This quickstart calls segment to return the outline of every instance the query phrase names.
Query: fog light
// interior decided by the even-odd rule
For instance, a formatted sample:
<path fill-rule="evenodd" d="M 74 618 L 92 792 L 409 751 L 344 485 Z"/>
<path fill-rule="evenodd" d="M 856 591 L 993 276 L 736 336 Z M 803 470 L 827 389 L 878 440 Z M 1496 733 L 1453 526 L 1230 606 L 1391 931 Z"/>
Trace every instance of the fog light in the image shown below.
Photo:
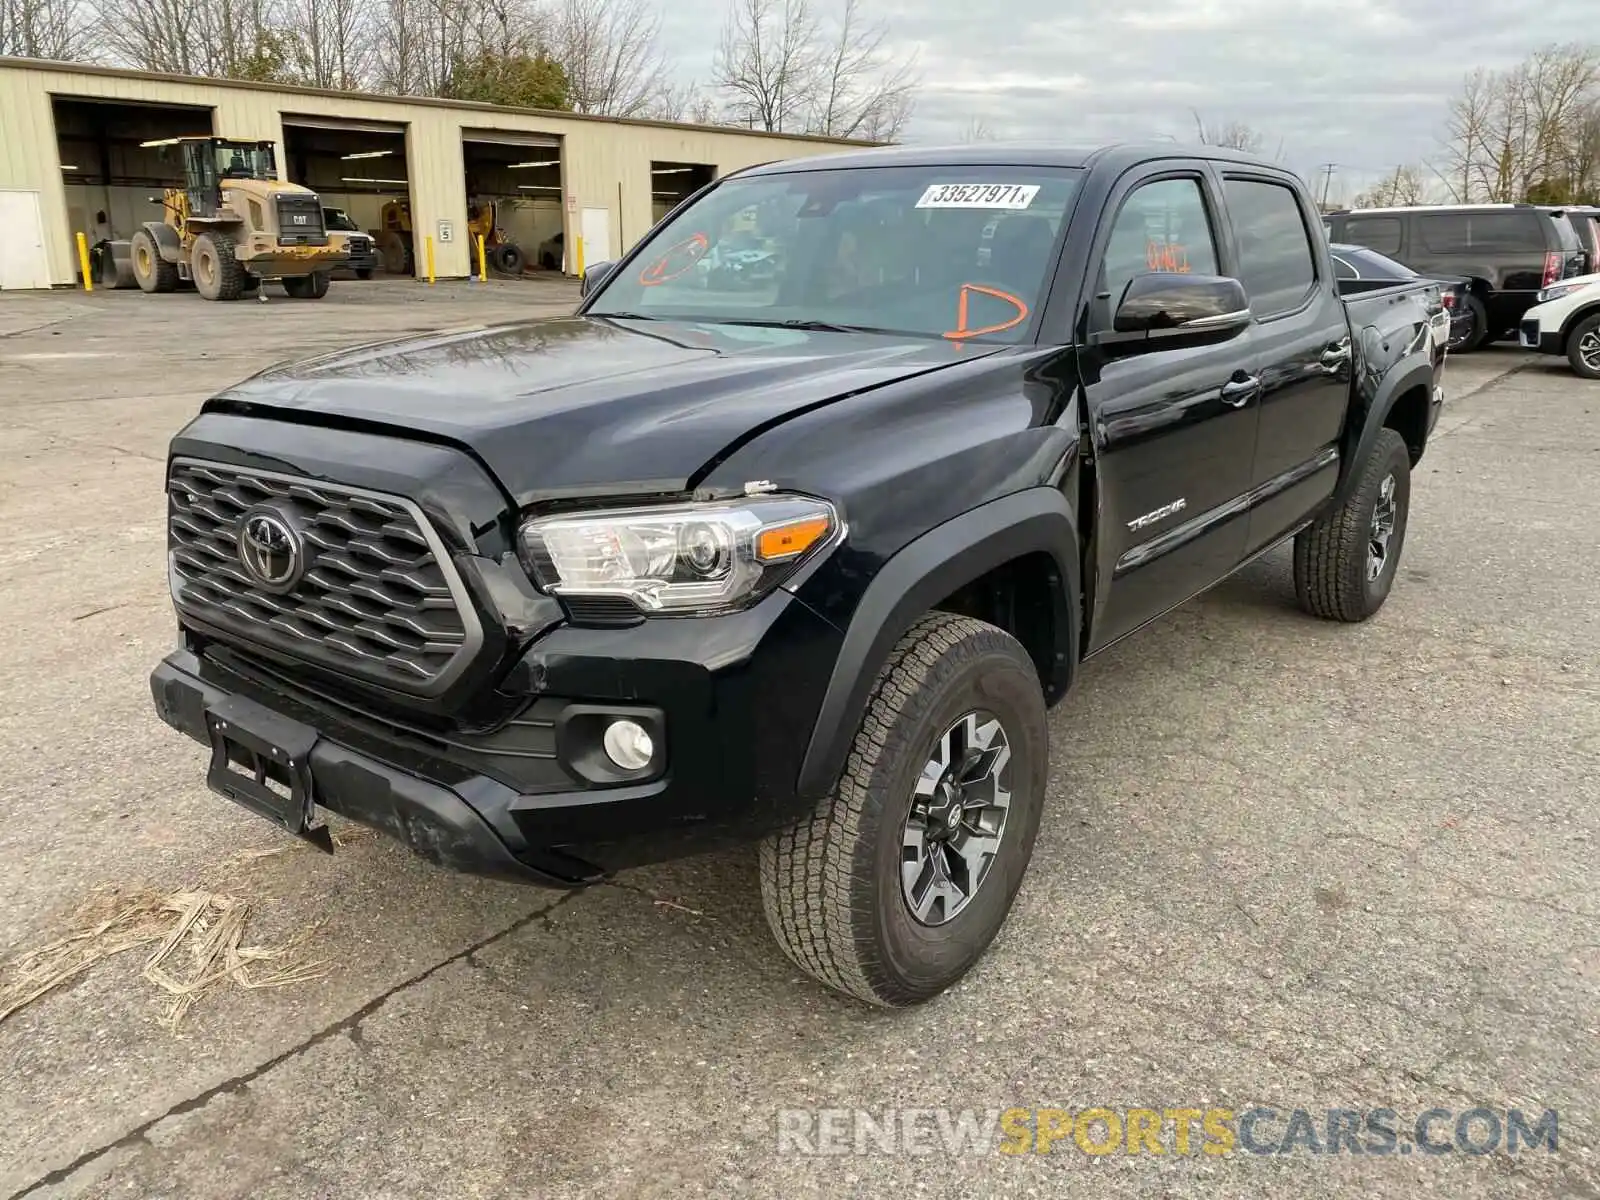
<path fill-rule="evenodd" d="M 603 746 L 607 755 L 618 767 L 628 771 L 636 771 L 644 768 L 650 763 L 654 752 L 653 742 L 648 732 L 637 722 L 626 719 L 618 719 L 608 725 L 603 736 Z"/>

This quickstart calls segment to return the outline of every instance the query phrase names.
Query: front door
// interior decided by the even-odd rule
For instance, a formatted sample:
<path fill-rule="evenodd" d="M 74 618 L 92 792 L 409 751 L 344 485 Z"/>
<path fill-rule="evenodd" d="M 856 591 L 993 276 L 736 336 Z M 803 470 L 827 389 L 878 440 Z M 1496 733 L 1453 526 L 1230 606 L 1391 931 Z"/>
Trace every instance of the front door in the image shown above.
<path fill-rule="evenodd" d="M 1246 331 L 1202 345 L 1088 348 L 1080 358 L 1100 502 L 1093 568 L 1095 580 L 1087 650 L 1097 651 L 1220 579 L 1242 561 L 1246 535 L 1246 501 L 1259 412 L 1255 398 L 1251 334 Z M 1135 275 L 1151 271 L 1222 274 L 1216 198 L 1210 178 L 1197 166 L 1191 171 L 1167 171 L 1135 181 L 1108 209 L 1116 214 L 1097 236 L 1097 266 L 1091 268 L 1089 334 L 1109 329 L 1116 302 Z"/>
<path fill-rule="evenodd" d="M 1305 211 L 1297 192 L 1280 180 L 1225 170 L 1223 188 L 1234 237 L 1238 277 L 1245 287 L 1253 315 L 1256 359 L 1262 381 L 1260 419 L 1252 481 L 1253 495 L 1246 554 L 1253 554 L 1290 534 L 1335 486 L 1339 470 L 1338 449 L 1349 401 L 1352 352 L 1346 311 L 1335 284 L 1320 277 L 1324 269 L 1312 245 L 1313 214 Z"/>
<path fill-rule="evenodd" d="M 0 190 L 0 290 L 45 289 L 51 286 L 39 195 L 33 190 Z"/>

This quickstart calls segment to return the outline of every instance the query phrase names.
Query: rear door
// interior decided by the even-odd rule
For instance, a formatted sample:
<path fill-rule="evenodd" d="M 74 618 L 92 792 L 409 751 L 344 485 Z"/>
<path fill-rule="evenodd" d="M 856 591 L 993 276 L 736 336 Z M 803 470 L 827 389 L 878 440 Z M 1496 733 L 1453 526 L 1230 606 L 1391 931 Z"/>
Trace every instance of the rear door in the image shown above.
<path fill-rule="evenodd" d="M 1112 192 L 1096 234 L 1086 292 L 1090 296 L 1087 347 L 1080 360 L 1101 504 L 1093 561 L 1094 593 L 1088 650 L 1098 650 L 1220 579 L 1242 560 L 1245 538 L 1245 503 L 1257 422 L 1251 334 L 1241 331 L 1203 344 L 1094 346 L 1094 334 L 1110 330 L 1116 303 L 1134 276 L 1153 271 L 1224 274 L 1222 219 L 1214 181 L 1201 163 L 1186 167 L 1166 162 L 1126 175 Z"/>
<path fill-rule="evenodd" d="M 1249 296 L 1254 322 L 1255 353 L 1262 384 L 1259 425 L 1250 483 L 1252 507 L 1245 553 L 1255 553 L 1291 531 L 1333 488 L 1338 472 L 1338 445 L 1349 403 L 1352 346 L 1346 310 L 1335 283 L 1328 277 L 1315 230 L 1316 214 L 1309 209 L 1301 192 L 1280 176 L 1224 168 L 1223 187 L 1234 246 L 1237 275 Z"/>

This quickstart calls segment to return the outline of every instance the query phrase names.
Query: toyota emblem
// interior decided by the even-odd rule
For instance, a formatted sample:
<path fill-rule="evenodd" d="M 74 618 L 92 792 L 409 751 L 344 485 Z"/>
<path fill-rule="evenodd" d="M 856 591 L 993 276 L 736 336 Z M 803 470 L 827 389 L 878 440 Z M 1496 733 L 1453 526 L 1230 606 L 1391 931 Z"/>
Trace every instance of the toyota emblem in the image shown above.
<path fill-rule="evenodd" d="M 304 549 L 300 536 L 288 519 L 274 509 L 256 509 L 243 514 L 238 529 L 238 557 L 245 570 L 252 579 L 268 590 L 280 592 L 290 590 L 299 579 L 304 567 Z"/>

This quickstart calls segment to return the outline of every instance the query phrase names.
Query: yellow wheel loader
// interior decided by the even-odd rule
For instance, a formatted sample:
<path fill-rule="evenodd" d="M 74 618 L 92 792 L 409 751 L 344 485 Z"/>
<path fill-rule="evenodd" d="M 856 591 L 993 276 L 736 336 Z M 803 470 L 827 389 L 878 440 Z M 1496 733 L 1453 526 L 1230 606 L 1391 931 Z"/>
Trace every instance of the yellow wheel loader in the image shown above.
<path fill-rule="evenodd" d="M 183 158 L 184 186 L 166 189 L 161 199 L 164 220 L 147 222 L 130 239 L 129 250 L 135 282 L 146 292 L 170 292 L 186 280 L 208 300 L 233 300 L 257 290 L 263 280 L 279 280 L 292 298 L 319 299 L 327 293 L 332 271 L 349 264 L 348 234 L 327 231 L 320 199 L 311 189 L 278 180 L 272 142 L 183 136 L 144 144 L 176 149 Z"/>
<path fill-rule="evenodd" d="M 492 200 L 469 200 L 467 230 L 470 246 L 470 258 L 475 274 L 478 268 L 477 238 L 482 235 L 490 268 L 502 274 L 521 276 L 526 259 L 523 250 L 509 239 L 497 222 L 497 208 Z M 415 264 L 415 252 L 411 213 L 408 200 L 389 200 L 382 208 L 378 236 L 385 271 L 392 274 L 413 274 Z"/>

